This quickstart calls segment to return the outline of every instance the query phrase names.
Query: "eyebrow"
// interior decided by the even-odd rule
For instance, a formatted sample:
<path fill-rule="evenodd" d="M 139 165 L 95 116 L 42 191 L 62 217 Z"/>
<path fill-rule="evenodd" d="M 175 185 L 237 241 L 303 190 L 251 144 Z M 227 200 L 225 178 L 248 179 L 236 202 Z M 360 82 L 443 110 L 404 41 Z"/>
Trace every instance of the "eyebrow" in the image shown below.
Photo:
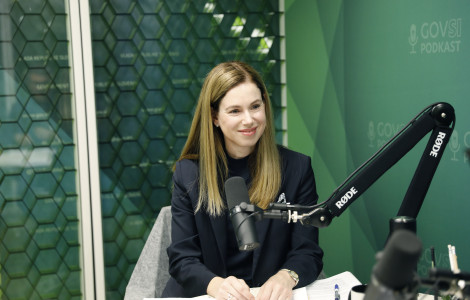
<path fill-rule="evenodd" d="M 229 110 L 234 108 L 238 108 L 242 106 L 240 105 L 233 105 L 226 107 L 225 110 Z M 263 103 L 263 100 L 262 99 L 258 99 L 253 101 L 250 103 L 250 107 L 252 105 L 260 102 Z"/>

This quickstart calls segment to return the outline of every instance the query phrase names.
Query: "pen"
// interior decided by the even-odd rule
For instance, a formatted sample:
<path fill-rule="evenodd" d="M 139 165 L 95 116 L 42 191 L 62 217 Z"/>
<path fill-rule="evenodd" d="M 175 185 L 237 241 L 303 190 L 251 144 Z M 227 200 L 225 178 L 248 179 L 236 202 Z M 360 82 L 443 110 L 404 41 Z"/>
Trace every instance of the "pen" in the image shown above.
<path fill-rule="evenodd" d="M 450 267 L 453 272 L 456 273 L 460 272 L 459 268 L 458 267 L 457 258 L 456 253 L 455 246 L 449 245 L 448 244 L 449 254 Z"/>
<path fill-rule="evenodd" d="M 452 247 L 449 243 L 448 248 L 449 258 L 450 268 L 453 272 L 455 268 L 454 266 L 454 263 L 452 251 Z"/>
<path fill-rule="evenodd" d="M 334 293 L 335 291 L 335 300 L 340 300 L 339 288 L 338 284 L 335 284 Z"/>
<path fill-rule="evenodd" d="M 454 270 L 455 273 L 459 273 L 460 271 L 459 267 L 458 266 L 456 251 L 455 246 L 452 246 L 452 252 L 453 262 L 454 260 L 453 264 L 455 269 Z"/>

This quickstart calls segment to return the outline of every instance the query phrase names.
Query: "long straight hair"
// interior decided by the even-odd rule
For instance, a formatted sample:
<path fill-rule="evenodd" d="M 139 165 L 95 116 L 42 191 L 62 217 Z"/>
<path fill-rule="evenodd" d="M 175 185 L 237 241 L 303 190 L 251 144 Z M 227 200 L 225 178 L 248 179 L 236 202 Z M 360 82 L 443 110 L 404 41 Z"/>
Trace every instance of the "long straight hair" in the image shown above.
<path fill-rule="evenodd" d="M 221 193 L 224 181 L 228 176 L 227 158 L 224 149 L 224 137 L 221 129 L 214 125 L 212 116 L 218 112 L 220 103 L 228 91 L 242 83 L 253 82 L 260 89 L 265 108 L 266 122 L 265 130 L 256 145 L 248 160 L 252 180 L 249 189 L 250 202 L 264 209 L 274 200 L 280 188 L 281 178 L 280 156 L 275 139 L 273 115 L 269 97 L 264 83 L 258 72 L 248 64 L 237 61 L 220 63 L 210 71 L 206 78 L 202 87 L 190 130 L 188 138 L 179 159 L 191 159 L 199 161 L 199 197 L 196 212 L 202 208 L 209 214 L 215 216 L 220 215 L 224 212 L 225 206 Z"/>

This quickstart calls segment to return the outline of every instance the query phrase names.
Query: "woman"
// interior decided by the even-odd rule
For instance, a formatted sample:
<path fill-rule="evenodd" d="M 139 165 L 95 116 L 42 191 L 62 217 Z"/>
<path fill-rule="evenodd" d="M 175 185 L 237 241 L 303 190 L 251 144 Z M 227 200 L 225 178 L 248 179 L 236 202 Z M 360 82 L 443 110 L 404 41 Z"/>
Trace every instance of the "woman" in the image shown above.
<path fill-rule="evenodd" d="M 264 209 L 272 202 L 288 202 L 292 204 L 313 205 L 318 199 L 310 158 L 276 145 L 271 105 L 266 88 L 259 74 L 250 66 L 241 62 L 226 62 L 218 65 L 208 74 L 203 85 L 188 138 L 180 158 L 176 164 L 173 177 L 174 189 L 172 197 L 172 243 L 168 249 L 171 277 L 163 293 L 162 297 L 191 297 L 207 294 L 219 299 L 234 300 L 254 299 L 249 287 L 261 287 L 256 299 L 291 299 L 293 288 L 307 285 L 316 279 L 322 268 L 322 251 L 318 245 L 318 229 L 281 221 L 265 219 L 255 224 L 260 246 L 252 252 L 239 251 L 233 227 L 230 220 L 224 195 L 223 185 L 226 179 L 233 176 L 243 176 L 247 185 L 251 202 Z"/>

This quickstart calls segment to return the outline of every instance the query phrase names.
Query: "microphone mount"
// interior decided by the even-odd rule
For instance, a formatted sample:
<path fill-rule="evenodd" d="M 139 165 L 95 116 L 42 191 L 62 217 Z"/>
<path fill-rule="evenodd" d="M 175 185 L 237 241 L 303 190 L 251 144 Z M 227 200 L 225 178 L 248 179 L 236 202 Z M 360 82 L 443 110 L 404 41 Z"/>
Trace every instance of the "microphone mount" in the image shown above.
<path fill-rule="evenodd" d="M 421 278 L 420 281 L 421 286 L 430 288 L 435 291 L 439 291 L 441 295 L 451 295 L 463 300 L 463 299 L 470 300 L 470 273 L 466 272 L 453 272 L 452 270 L 432 268 L 428 272 L 428 278 Z"/>

